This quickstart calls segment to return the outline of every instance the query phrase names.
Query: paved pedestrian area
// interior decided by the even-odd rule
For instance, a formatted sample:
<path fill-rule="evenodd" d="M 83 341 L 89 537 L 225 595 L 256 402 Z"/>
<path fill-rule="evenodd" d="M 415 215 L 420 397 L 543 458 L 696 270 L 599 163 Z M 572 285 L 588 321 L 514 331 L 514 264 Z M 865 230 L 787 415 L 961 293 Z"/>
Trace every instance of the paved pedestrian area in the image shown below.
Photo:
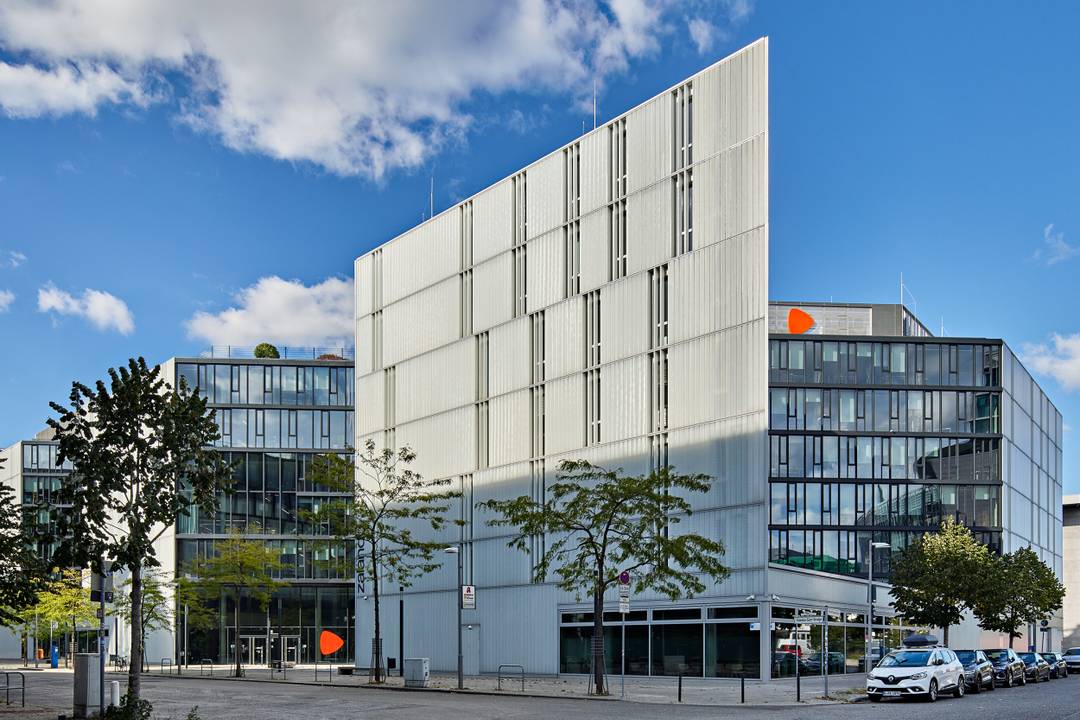
<path fill-rule="evenodd" d="M 740 719 L 807 720 L 909 719 L 917 714 L 959 720 L 1034 718 L 1041 720 L 1075 720 L 1080 717 L 1080 681 L 1075 677 L 957 699 L 944 698 L 930 710 L 928 705 L 909 702 L 768 704 L 748 706 L 677 703 L 667 705 L 661 710 L 655 703 L 582 699 L 578 696 L 542 697 L 369 689 L 358 685 L 321 685 L 149 675 L 143 679 L 144 696 L 153 703 L 157 720 L 181 719 L 196 705 L 202 720 L 283 720 L 381 718 L 393 720 L 429 720 L 433 717 L 466 717 L 477 720 L 504 718 L 523 720 L 590 718 L 621 718 L 628 720 L 655 718 L 662 712 L 665 720 L 729 720 Z M 72 677 L 68 671 L 27 673 L 28 709 L 0 706 L 0 719 L 49 720 L 70 712 Z"/>

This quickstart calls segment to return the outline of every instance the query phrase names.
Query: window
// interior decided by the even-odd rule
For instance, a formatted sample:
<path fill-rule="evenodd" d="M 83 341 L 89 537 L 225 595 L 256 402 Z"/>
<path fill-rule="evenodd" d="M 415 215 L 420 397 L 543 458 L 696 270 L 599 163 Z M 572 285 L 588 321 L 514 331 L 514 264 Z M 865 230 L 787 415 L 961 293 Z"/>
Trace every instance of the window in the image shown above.
<path fill-rule="evenodd" d="M 489 422 L 488 401 L 477 403 L 477 466 L 481 469 L 487 468 L 489 464 Z"/>
<path fill-rule="evenodd" d="M 383 311 L 380 310 L 373 313 L 371 352 L 372 352 L 372 369 L 380 369 L 382 366 L 383 346 L 382 342 L 383 332 Z"/>
<path fill-rule="evenodd" d="M 522 247 L 528 239 L 527 232 L 527 188 L 526 184 L 527 174 L 523 172 L 513 177 L 512 181 L 514 198 L 513 216 L 514 220 L 513 231 L 513 247 Z"/>
<path fill-rule="evenodd" d="M 531 375 L 531 384 L 543 383 L 545 379 L 545 316 L 544 311 L 540 311 L 530 316 L 530 337 Z"/>
<path fill-rule="evenodd" d="M 531 428 L 530 457 L 542 457 L 545 453 L 545 389 L 543 385 L 539 385 L 530 389 Z"/>
<path fill-rule="evenodd" d="M 691 83 L 687 83 L 672 92 L 673 107 L 673 169 L 677 170 L 692 165 L 693 132 L 692 115 L 693 88 Z"/>
<path fill-rule="evenodd" d="M 373 310 L 380 310 L 382 307 L 382 298 L 383 294 L 382 289 L 382 249 L 378 249 L 372 252 L 372 293 L 371 302 Z"/>
<path fill-rule="evenodd" d="M 514 317 L 521 317 L 527 312 L 527 246 L 523 245 L 513 249 L 513 265 L 514 269 L 513 280 L 514 304 Z"/>
<path fill-rule="evenodd" d="M 598 444 L 601 440 L 600 381 L 601 383 L 600 369 L 594 369 L 585 372 L 585 385 L 586 437 L 586 445 Z"/>
<path fill-rule="evenodd" d="M 394 427 L 396 424 L 396 367 L 392 366 L 384 371 L 384 409 L 385 413 L 384 422 L 384 427 Z"/>
<path fill-rule="evenodd" d="M 615 201 L 609 208 L 608 238 L 609 246 L 609 257 L 610 261 L 608 277 L 609 281 L 625 277 L 627 273 L 626 209 L 626 199 Z"/>
<path fill-rule="evenodd" d="M 459 209 L 460 227 L 460 268 L 463 272 L 473 265 L 473 201 L 469 200 L 462 204 Z"/>
<path fill-rule="evenodd" d="M 585 297 L 586 302 L 585 313 L 585 334 L 586 348 L 585 367 L 597 367 L 601 361 L 601 314 L 600 307 L 601 299 L 599 290 L 588 293 Z"/>
<path fill-rule="evenodd" d="M 563 150 L 564 166 L 564 198 L 565 204 L 564 211 L 566 220 L 571 220 L 580 216 L 581 203 L 580 180 L 580 143 L 575 143 Z"/>
<path fill-rule="evenodd" d="M 668 350 L 664 349 L 650 353 L 650 375 L 652 432 L 660 431 L 668 429 Z"/>
<path fill-rule="evenodd" d="M 580 221 L 572 221 L 564 229 L 564 297 L 571 297 L 580 293 Z"/>
<path fill-rule="evenodd" d="M 650 316 L 650 348 L 658 348 L 666 345 L 668 340 L 669 286 L 669 274 L 668 267 L 666 264 L 649 271 L 649 294 Z"/>
<path fill-rule="evenodd" d="M 477 335 L 477 400 L 487 400 L 489 391 L 489 337 L 487 332 Z"/>
<path fill-rule="evenodd" d="M 609 127 L 610 153 L 610 161 L 609 166 L 611 182 L 610 199 L 615 200 L 626 197 L 627 191 L 627 179 L 626 120 L 623 118 L 612 123 Z"/>
<path fill-rule="evenodd" d="M 470 269 L 460 273 L 460 337 L 466 337 L 472 334 L 473 312 L 473 289 L 472 285 L 473 271 Z"/>
<path fill-rule="evenodd" d="M 673 244 L 672 255 L 676 256 L 693 250 L 693 170 L 685 170 L 676 174 L 673 180 Z"/>

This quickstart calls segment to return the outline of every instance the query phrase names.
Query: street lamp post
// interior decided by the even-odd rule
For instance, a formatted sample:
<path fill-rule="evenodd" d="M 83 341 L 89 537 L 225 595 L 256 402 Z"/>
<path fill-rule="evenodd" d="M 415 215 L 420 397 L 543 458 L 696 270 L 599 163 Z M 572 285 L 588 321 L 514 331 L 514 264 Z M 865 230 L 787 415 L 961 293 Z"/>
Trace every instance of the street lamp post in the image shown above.
<path fill-rule="evenodd" d="M 461 596 L 462 580 L 462 562 L 460 546 L 450 546 L 445 549 L 446 554 L 452 554 L 457 556 L 457 584 L 456 593 L 457 615 L 457 678 L 458 682 L 457 686 L 459 690 L 463 689 L 463 665 L 462 642 L 462 600 Z"/>
<path fill-rule="evenodd" d="M 873 567 L 874 550 L 886 548 L 890 547 L 888 543 L 878 542 L 871 542 L 868 551 L 869 555 L 868 578 L 868 614 L 866 620 L 867 633 L 866 634 L 866 673 L 871 672 L 873 666 L 872 661 L 872 625 L 874 608 Z"/>

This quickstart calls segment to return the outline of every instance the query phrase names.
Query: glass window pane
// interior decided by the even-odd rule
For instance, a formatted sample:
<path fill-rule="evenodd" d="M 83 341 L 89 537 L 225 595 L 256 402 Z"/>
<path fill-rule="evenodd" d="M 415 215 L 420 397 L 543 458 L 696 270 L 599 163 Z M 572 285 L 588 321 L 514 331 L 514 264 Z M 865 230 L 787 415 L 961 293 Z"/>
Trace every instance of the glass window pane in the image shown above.
<path fill-rule="evenodd" d="M 654 625 L 651 628 L 652 650 L 652 675 L 677 675 L 702 676 L 704 663 L 702 654 L 703 626 L 699 623 L 692 624 Z"/>

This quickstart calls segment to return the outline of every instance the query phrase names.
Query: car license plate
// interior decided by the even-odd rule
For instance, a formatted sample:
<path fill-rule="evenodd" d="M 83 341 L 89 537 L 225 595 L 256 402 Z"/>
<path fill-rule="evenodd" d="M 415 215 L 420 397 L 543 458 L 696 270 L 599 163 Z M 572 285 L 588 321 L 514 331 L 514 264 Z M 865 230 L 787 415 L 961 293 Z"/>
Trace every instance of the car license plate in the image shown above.
<path fill-rule="evenodd" d="M 888 697 L 898 697 L 902 694 L 898 691 L 890 691 L 886 690 L 888 691 L 883 691 L 883 696 Z"/>

